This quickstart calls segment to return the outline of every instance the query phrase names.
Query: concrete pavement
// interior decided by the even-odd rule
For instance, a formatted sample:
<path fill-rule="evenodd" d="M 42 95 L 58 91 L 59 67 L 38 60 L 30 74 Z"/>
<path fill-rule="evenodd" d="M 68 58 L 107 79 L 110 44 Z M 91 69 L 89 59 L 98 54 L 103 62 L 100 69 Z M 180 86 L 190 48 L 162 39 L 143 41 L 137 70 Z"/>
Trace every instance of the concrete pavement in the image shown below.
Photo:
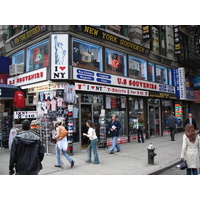
<path fill-rule="evenodd" d="M 71 168 L 69 163 L 62 154 L 61 159 L 64 164 L 63 168 L 55 168 L 54 165 L 56 161 L 56 157 L 55 154 L 45 155 L 43 162 L 43 168 L 39 174 L 42 175 L 143 175 L 156 174 L 180 161 L 180 158 L 183 132 L 181 133 L 177 133 L 175 137 L 175 141 L 170 141 L 170 136 L 156 137 L 152 137 L 143 143 L 132 142 L 132 143 L 121 144 L 121 151 L 113 154 L 109 154 L 109 149 L 98 149 L 99 154 L 100 164 L 89 164 L 85 162 L 87 152 L 84 150 L 74 154 L 72 157 L 75 162 L 75 166 Z M 8 175 L 9 149 L 0 149 L 0 175 Z M 155 153 L 157 154 L 154 158 L 154 165 L 148 164 L 147 148 L 150 143 L 154 144 L 155 149 Z"/>

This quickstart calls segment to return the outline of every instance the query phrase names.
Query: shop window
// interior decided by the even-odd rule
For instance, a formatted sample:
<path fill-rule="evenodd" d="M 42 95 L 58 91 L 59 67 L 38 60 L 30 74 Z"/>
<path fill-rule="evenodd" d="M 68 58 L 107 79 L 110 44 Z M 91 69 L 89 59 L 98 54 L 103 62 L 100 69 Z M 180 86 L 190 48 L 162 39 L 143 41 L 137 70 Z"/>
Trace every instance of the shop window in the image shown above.
<path fill-rule="evenodd" d="M 165 57 L 166 55 L 166 31 L 165 26 L 152 26 L 151 30 L 152 32 L 151 49 L 152 51 L 153 49 L 153 52 L 164 55 Z"/>
<path fill-rule="evenodd" d="M 154 82 L 155 81 L 154 70 L 154 64 L 150 63 L 148 63 L 147 70 L 147 80 L 150 81 Z"/>
<path fill-rule="evenodd" d="M 129 130 L 130 140 L 131 142 L 137 140 L 137 133 L 138 123 L 138 119 L 140 119 L 140 121 L 143 121 L 143 125 L 145 126 L 144 109 L 144 103 L 143 98 L 139 98 L 129 97 Z"/>
<path fill-rule="evenodd" d="M 126 66 L 126 58 L 125 54 L 123 54 L 110 50 L 106 49 L 106 72 L 109 73 L 118 75 L 125 76 L 127 75 Z"/>
<path fill-rule="evenodd" d="M 156 66 L 156 82 L 165 84 L 169 83 L 167 81 L 167 69 L 164 67 L 157 65 Z"/>
<path fill-rule="evenodd" d="M 27 51 L 27 57 L 26 68 L 26 72 L 27 72 L 38 69 L 40 68 L 49 66 L 49 57 L 48 44 L 48 40 L 46 40 L 38 44 L 28 48 Z"/>
<path fill-rule="evenodd" d="M 168 69 L 168 84 L 171 85 L 172 85 L 172 70 L 170 69 Z"/>
<path fill-rule="evenodd" d="M 102 48 L 98 46 L 88 43 L 74 39 L 73 40 L 73 65 L 80 67 L 89 69 L 94 70 L 102 71 Z"/>
<path fill-rule="evenodd" d="M 24 51 L 19 51 L 21 52 L 18 52 L 12 55 L 12 64 L 24 64 Z"/>
<path fill-rule="evenodd" d="M 125 112 L 126 104 L 126 97 L 124 96 L 118 96 L 110 95 L 106 95 L 106 124 L 108 124 L 111 119 L 112 114 L 115 114 L 117 116 L 117 120 L 119 120 L 121 125 L 121 128 L 119 132 L 120 136 L 125 135 L 126 135 L 126 130 L 125 126 L 126 116 Z"/>
<path fill-rule="evenodd" d="M 129 56 L 129 77 L 132 77 L 138 79 L 147 80 L 147 72 L 146 61 L 145 61 L 141 59 L 136 58 Z"/>

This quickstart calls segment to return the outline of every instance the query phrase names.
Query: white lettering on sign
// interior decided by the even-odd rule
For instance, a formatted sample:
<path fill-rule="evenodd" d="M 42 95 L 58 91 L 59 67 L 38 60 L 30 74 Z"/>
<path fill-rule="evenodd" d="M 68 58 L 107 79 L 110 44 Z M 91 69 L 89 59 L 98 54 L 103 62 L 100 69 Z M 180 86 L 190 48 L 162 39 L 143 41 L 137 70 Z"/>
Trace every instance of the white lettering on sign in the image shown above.
<path fill-rule="evenodd" d="M 24 119 L 37 118 L 38 116 L 38 112 L 36 111 L 14 111 L 14 119 Z"/>
<path fill-rule="evenodd" d="M 42 81 L 47 80 L 47 68 L 41 68 L 43 69 L 36 70 L 32 72 L 27 73 L 17 76 L 13 77 L 8 79 L 7 83 L 10 85 L 20 86 L 29 84 Z"/>

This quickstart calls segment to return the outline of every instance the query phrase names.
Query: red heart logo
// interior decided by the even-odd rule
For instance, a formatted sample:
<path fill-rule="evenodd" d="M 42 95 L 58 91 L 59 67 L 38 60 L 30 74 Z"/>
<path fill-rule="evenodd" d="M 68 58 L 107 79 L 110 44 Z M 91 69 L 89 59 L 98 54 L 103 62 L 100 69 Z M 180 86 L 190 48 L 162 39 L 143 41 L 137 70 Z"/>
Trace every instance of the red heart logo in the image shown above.
<path fill-rule="evenodd" d="M 90 87 L 93 89 L 96 87 L 92 86 Z"/>
<path fill-rule="evenodd" d="M 63 71 L 66 67 L 61 67 L 59 68 Z"/>

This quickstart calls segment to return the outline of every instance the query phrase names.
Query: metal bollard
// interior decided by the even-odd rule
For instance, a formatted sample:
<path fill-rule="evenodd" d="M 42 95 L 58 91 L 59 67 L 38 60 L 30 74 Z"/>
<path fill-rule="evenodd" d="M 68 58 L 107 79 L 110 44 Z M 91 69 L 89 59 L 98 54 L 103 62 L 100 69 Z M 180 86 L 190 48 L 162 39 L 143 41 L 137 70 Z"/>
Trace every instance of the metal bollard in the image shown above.
<path fill-rule="evenodd" d="M 150 143 L 147 149 L 148 151 L 148 164 L 154 164 L 154 158 L 157 154 L 154 152 L 155 148 L 153 147 L 152 143 Z"/>

